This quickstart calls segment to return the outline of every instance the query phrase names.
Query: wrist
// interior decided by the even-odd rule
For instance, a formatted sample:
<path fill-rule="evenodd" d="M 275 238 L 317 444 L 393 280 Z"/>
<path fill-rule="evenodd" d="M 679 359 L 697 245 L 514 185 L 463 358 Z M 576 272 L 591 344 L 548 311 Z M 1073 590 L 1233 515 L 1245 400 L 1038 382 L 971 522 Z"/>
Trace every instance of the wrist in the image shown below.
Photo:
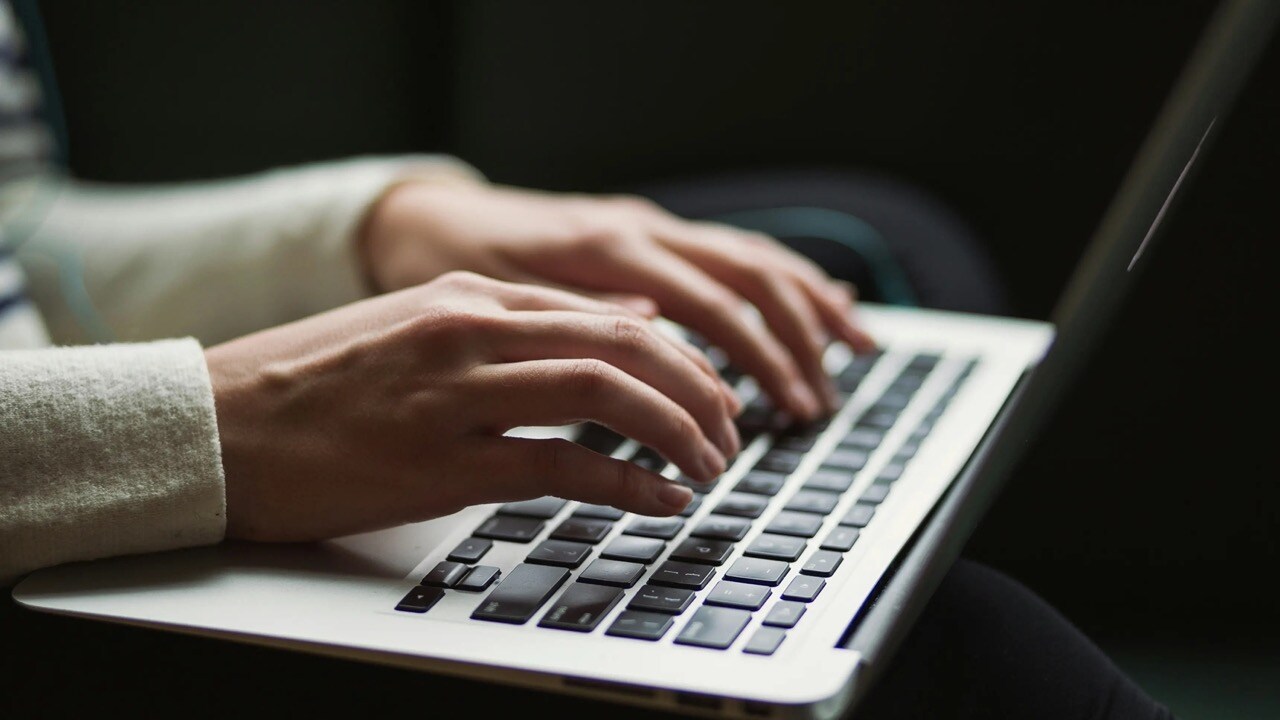
<path fill-rule="evenodd" d="M 427 179 L 410 178 L 392 184 L 373 202 L 355 237 L 361 270 L 371 291 L 375 293 L 387 292 L 427 282 L 455 268 L 448 260 L 445 246 L 447 238 L 444 216 L 459 192 L 472 189 L 473 183 L 440 182 Z"/>

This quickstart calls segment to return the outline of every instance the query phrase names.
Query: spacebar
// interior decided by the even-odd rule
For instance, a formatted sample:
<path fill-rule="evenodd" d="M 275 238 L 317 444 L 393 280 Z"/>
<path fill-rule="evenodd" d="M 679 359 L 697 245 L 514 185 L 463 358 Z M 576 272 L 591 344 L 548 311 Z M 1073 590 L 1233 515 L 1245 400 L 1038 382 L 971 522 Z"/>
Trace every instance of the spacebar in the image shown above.
<path fill-rule="evenodd" d="M 486 598 L 472 614 L 473 619 L 519 624 L 527 622 L 571 574 L 568 569 L 525 563 L 516 566 Z"/>

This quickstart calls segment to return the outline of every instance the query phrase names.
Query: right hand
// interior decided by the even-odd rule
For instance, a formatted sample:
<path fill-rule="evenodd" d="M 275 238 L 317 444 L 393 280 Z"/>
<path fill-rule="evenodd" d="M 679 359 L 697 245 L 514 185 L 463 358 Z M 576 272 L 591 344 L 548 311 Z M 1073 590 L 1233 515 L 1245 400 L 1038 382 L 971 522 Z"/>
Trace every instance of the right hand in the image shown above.
<path fill-rule="evenodd" d="M 567 441 L 504 437 L 503 433 L 515 427 L 594 420 L 657 450 L 695 480 L 708 481 L 720 474 L 741 443 L 731 420 L 741 406 L 697 349 L 658 332 L 646 318 L 622 306 L 548 288 L 502 282 L 467 273 L 449 273 L 428 284 L 368 300 L 210 348 L 206 352 L 216 405 L 226 481 L 227 537 L 271 541 L 315 540 L 439 517 L 471 505 L 552 495 L 649 515 L 673 515 L 691 500 L 690 490 L 630 463 L 605 457 Z"/>

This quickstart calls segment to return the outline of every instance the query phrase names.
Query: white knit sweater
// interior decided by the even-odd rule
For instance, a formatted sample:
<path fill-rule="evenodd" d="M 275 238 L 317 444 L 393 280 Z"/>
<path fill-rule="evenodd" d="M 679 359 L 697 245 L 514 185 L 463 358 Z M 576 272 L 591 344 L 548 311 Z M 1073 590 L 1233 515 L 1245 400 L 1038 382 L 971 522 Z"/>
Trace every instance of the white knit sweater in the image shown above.
<path fill-rule="evenodd" d="M 213 397 L 201 346 L 330 309 L 366 294 L 352 239 L 368 207 L 395 182 L 411 178 L 442 182 L 470 181 L 478 177 L 466 164 L 438 155 L 399 158 L 370 158 L 290 169 L 232 181 L 160 188 L 111 189 L 82 184 L 64 186 L 17 252 L 30 294 L 57 348 L 0 350 L 0 586 L 31 570 L 63 562 L 213 543 L 222 540 L 225 526 L 225 494 Z"/>

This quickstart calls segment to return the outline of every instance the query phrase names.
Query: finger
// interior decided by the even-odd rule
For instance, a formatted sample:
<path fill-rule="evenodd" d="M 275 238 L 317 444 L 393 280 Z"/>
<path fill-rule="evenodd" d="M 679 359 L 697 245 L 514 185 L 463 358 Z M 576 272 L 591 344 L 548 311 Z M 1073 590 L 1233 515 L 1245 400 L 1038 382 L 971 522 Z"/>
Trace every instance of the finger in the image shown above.
<path fill-rule="evenodd" d="M 651 323 L 639 319 L 557 311 L 511 313 L 510 324 L 493 342 L 499 361 L 509 363 L 533 360 L 591 358 L 602 360 L 651 386 L 684 408 L 696 419 L 703 431 L 727 457 L 740 450 L 740 441 L 723 396 L 723 382 L 714 373 L 710 374 L 677 347 L 673 339 L 661 335 Z"/>
<path fill-rule="evenodd" d="M 481 366 L 472 370 L 468 378 L 476 389 L 471 405 L 481 427 L 497 435 L 519 426 L 559 426 L 581 421 L 595 421 L 652 448 L 693 477 L 707 482 L 723 472 L 726 466 L 725 456 L 707 436 L 700 425 L 686 409 L 653 387 L 601 359 L 539 360 Z"/>
<path fill-rule="evenodd" d="M 565 440 L 540 440 L 502 437 L 493 439 L 492 451 L 484 454 L 491 458 L 486 474 L 490 480 L 491 502 L 527 499 L 547 495 L 589 503 L 612 506 L 622 510 L 650 516 L 671 516 L 683 510 L 693 498 L 691 490 L 627 461 L 612 459 Z"/>
<path fill-rule="evenodd" d="M 873 337 L 858 325 L 855 319 L 855 309 L 856 295 L 852 285 L 847 283 L 841 283 L 842 287 L 834 297 L 810 286 L 805 287 L 806 291 L 812 299 L 822 318 L 825 327 L 834 335 L 850 346 L 857 353 L 874 352 L 878 346 Z"/>
<path fill-rule="evenodd" d="M 874 350 L 876 345 L 871 336 L 859 327 L 854 316 L 855 290 L 851 284 L 833 281 L 820 266 L 767 235 L 715 223 L 692 223 L 680 221 L 665 227 L 662 239 L 683 255 L 712 252 L 731 258 L 743 258 L 743 245 L 749 246 L 758 266 L 775 268 L 793 277 L 801 286 L 816 308 L 824 328 L 859 353 Z"/>
<path fill-rule="evenodd" d="M 648 245 L 647 249 L 638 249 L 616 256 L 613 281 L 629 283 L 657 300 L 665 315 L 700 332 L 721 348 L 744 370 L 755 377 L 763 389 L 787 412 L 804 419 L 815 419 L 821 410 L 820 403 L 790 353 L 768 329 L 747 319 L 742 312 L 743 298 L 687 260 L 658 245 Z"/>
<path fill-rule="evenodd" d="M 563 310 L 610 316 L 626 316 L 638 318 L 646 316 L 629 305 L 591 297 L 572 290 L 548 287 L 538 284 L 515 283 L 495 280 L 495 294 L 505 308 L 515 311 L 538 311 Z"/>
<path fill-rule="evenodd" d="M 658 305 L 654 300 L 642 295 L 609 293 L 595 296 L 602 300 L 626 307 L 648 319 L 655 319 L 659 313 Z"/>
<path fill-rule="evenodd" d="M 798 285 L 793 275 L 759 262 L 758 258 L 747 258 L 741 253 L 731 254 L 724 252 L 717 243 L 690 246 L 685 256 L 703 270 L 740 294 L 756 306 L 774 334 L 786 345 L 804 374 L 807 381 L 828 412 L 834 410 L 837 403 L 834 388 L 821 363 L 827 341 L 825 323 L 808 295 Z"/>

